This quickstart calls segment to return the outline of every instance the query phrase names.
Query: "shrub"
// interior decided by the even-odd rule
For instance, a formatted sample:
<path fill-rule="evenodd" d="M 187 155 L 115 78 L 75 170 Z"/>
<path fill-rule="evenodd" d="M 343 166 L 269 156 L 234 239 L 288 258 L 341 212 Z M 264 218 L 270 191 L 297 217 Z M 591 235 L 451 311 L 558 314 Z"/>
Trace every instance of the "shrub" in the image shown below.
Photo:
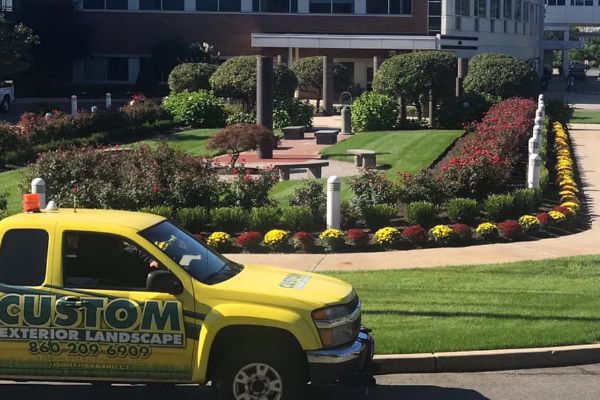
<path fill-rule="evenodd" d="M 210 221 L 210 215 L 208 211 L 204 208 L 200 207 L 195 207 L 193 208 L 182 208 L 176 211 L 175 216 L 175 220 L 187 230 L 193 233 L 197 233 L 202 231 L 206 229 Z"/>
<path fill-rule="evenodd" d="M 284 249 L 287 243 L 289 236 L 289 232 L 282 230 L 275 229 L 270 231 L 265 234 L 264 240 L 264 244 L 270 248 L 274 251 L 280 251 Z"/>
<path fill-rule="evenodd" d="M 376 131 L 393 129 L 396 124 L 398 117 L 398 104 L 393 98 L 385 95 L 372 92 L 365 92 L 356 99 L 352 106 L 352 126 L 355 132 Z"/>
<path fill-rule="evenodd" d="M 458 198 L 450 200 L 446 203 L 446 208 L 448 215 L 449 219 L 454 222 L 468 223 L 472 223 L 476 219 L 479 214 L 479 207 L 477 201 L 473 199 L 463 198 Z"/>
<path fill-rule="evenodd" d="M 207 244 L 218 252 L 225 252 L 229 250 L 231 246 L 231 237 L 228 233 L 222 232 L 214 232 L 207 238 Z"/>
<path fill-rule="evenodd" d="M 565 100 L 557 100 L 553 99 L 545 102 L 545 110 L 551 122 L 558 122 L 566 126 L 568 125 L 573 117 L 574 113 L 574 108 L 568 104 Z"/>
<path fill-rule="evenodd" d="M 357 226 L 359 221 L 361 218 L 361 212 L 357 207 L 350 204 L 348 202 L 342 201 L 341 206 L 341 225 L 342 229 L 350 229 Z"/>
<path fill-rule="evenodd" d="M 208 150 L 215 150 L 231 154 L 231 166 L 234 166 L 241 152 L 256 149 L 263 143 L 276 141 L 275 136 L 271 130 L 261 125 L 247 124 L 237 124 L 229 126 L 218 131 L 208 142 L 206 146 Z"/>
<path fill-rule="evenodd" d="M 122 118 L 128 125 L 140 125 L 146 123 L 151 123 L 170 118 L 166 110 L 161 106 L 146 98 L 142 95 L 135 95 L 132 100 L 120 109 L 121 117 L 116 113 L 109 111 L 102 111 L 92 115 L 92 119 L 97 119 L 94 128 L 89 128 L 90 134 L 93 129 L 96 131 L 115 128 L 119 126 L 118 122 Z M 78 118 L 76 116 L 72 118 Z"/>
<path fill-rule="evenodd" d="M 248 216 L 247 211 L 239 207 L 220 207 L 212 210 L 210 214 L 213 230 L 221 230 L 231 234 L 242 231 L 246 228 Z"/>
<path fill-rule="evenodd" d="M 518 221 L 514 220 L 508 220 L 498 224 L 498 229 L 501 235 L 506 238 L 512 240 L 520 238 L 523 234 L 522 228 Z"/>
<path fill-rule="evenodd" d="M 457 224 L 451 225 L 454 237 L 460 241 L 461 242 L 469 242 L 472 238 L 472 233 L 471 229 L 468 225 L 459 223 Z"/>
<path fill-rule="evenodd" d="M 226 125 L 231 126 L 229 125 L 242 124 L 256 124 L 256 117 L 253 113 L 241 112 L 236 112 L 238 113 L 231 114 L 227 117 L 226 121 Z"/>
<path fill-rule="evenodd" d="M 292 239 L 292 243 L 293 247 L 297 250 L 302 251 L 307 253 L 312 251 L 315 246 L 315 240 L 312 234 L 307 232 L 302 231 L 295 234 Z"/>
<path fill-rule="evenodd" d="M 176 122 L 196 128 L 215 128 L 224 126 L 227 117 L 223 107 L 222 101 L 211 92 L 204 90 L 194 92 L 172 93 L 163 100 L 163 105 L 168 112 L 173 115 Z"/>
<path fill-rule="evenodd" d="M 238 236 L 235 240 L 236 244 L 244 249 L 244 250 L 249 252 L 258 250 L 263 240 L 263 237 L 261 233 L 254 231 L 248 231 L 250 232 L 245 232 Z"/>
<path fill-rule="evenodd" d="M 492 223 L 486 222 L 478 225 L 475 230 L 475 234 L 478 239 L 487 240 L 493 240 L 497 238 L 499 234 L 498 227 Z"/>
<path fill-rule="evenodd" d="M 217 66 L 213 64 L 201 63 L 184 63 L 176 66 L 169 75 L 168 84 L 171 91 L 177 93 L 187 91 L 192 92 L 202 90 L 209 90 L 210 86 L 209 79 L 216 70 Z"/>
<path fill-rule="evenodd" d="M 363 229 L 353 229 L 349 229 L 346 233 L 346 239 L 347 243 L 354 247 L 359 248 L 366 248 L 369 243 L 369 236 Z"/>
<path fill-rule="evenodd" d="M 449 226 L 445 225 L 437 225 L 429 230 L 429 234 L 435 242 L 439 244 L 446 245 L 452 240 L 453 236 L 453 230 Z"/>
<path fill-rule="evenodd" d="M 341 230 L 330 228 L 320 233 L 319 238 L 323 246 L 327 251 L 331 252 L 338 251 L 343 248 L 345 242 L 344 239 L 344 235 Z"/>
<path fill-rule="evenodd" d="M 418 201 L 428 201 L 438 206 L 449 197 L 449 189 L 445 181 L 441 179 L 430 170 L 425 169 L 413 174 L 406 171 L 401 174 L 402 184 L 399 189 L 399 198 L 402 203 L 406 204 Z"/>
<path fill-rule="evenodd" d="M 16 150 L 21 144 L 21 139 L 18 134 L 14 126 L 8 123 L 0 121 L 0 168 L 4 165 L 6 153 L 12 151 Z"/>
<path fill-rule="evenodd" d="M 278 216 L 280 212 L 279 208 L 275 207 L 256 207 L 258 208 L 253 208 L 249 211 L 248 220 L 248 229 L 251 230 L 261 232 L 261 233 L 266 232 L 271 228 L 277 223 Z"/>
<path fill-rule="evenodd" d="M 420 225 L 413 225 L 408 227 L 403 230 L 402 235 L 405 239 L 417 245 L 421 245 L 425 244 L 428 240 L 428 232 Z"/>
<path fill-rule="evenodd" d="M 501 195 L 490 195 L 485 201 L 483 207 L 484 211 L 488 214 L 489 218 L 494 221 L 499 221 L 504 220 L 513 216 L 515 211 L 514 206 L 514 197 L 510 194 L 503 194 Z"/>
<path fill-rule="evenodd" d="M 440 102 L 439 107 L 435 115 L 435 126 L 444 129 L 461 129 L 465 124 L 481 120 L 483 116 L 489 108 L 491 104 L 487 101 L 485 97 L 475 94 L 467 94 L 459 98 L 453 97 L 447 97 Z"/>
<path fill-rule="evenodd" d="M 231 182 L 226 191 L 224 199 L 224 203 L 230 206 L 237 207 L 241 207 L 245 209 L 250 209 L 253 207 L 263 207 L 272 205 L 273 201 L 269 197 L 269 192 L 279 180 L 279 178 L 275 170 L 260 170 L 257 174 L 251 175 L 243 168 L 239 168 L 234 179 Z"/>
<path fill-rule="evenodd" d="M 388 204 L 374 204 L 374 205 L 366 207 L 362 209 L 362 213 L 365 223 L 368 228 L 372 230 L 376 230 L 386 226 L 389 226 L 391 221 L 396 217 L 398 211 L 396 207 Z"/>
<path fill-rule="evenodd" d="M 524 233 L 528 235 L 534 235 L 538 232 L 542 225 L 541 221 L 537 217 L 530 215 L 522 215 L 518 221 Z"/>
<path fill-rule="evenodd" d="M 303 206 L 299 206 L 295 207 L 291 207 L 283 208 L 280 213 L 280 224 L 286 229 L 293 231 L 311 231 L 316 228 L 316 225 L 310 208 Z"/>
<path fill-rule="evenodd" d="M 405 210 L 405 219 L 409 225 L 420 225 L 424 227 L 429 227 L 435 224 L 437 217 L 437 213 L 435 207 L 432 203 L 424 201 L 420 201 L 407 204 Z"/>
<path fill-rule="evenodd" d="M 281 63 L 274 65 L 274 83 L 273 88 L 274 92 L 273 95 L 274 99 L 279 100 L 292 99 L 296 90 L 298 87 L 298 80 L 295 74 L 286 64 Z"/>
<path fill-rule="evenodd" d="M 469 72 L 464 81 L 464 86 L 465 92 L 486 95 L 497 96 L 504 99 L 517 96 L 528 98 L 536 96 L 539 91 L 539 77 L 533 68 L 528 64 L 506 54 L 479 54 L 472 58 L 469 63 Z"/>
<path fill-rule="evenodd" d="M 394 249 L 398 248 L 402 241 L 402 236 L 401 232 L 397 229 L 392 227 L 386 227 L 378 230 L 374 235 L 373 240 L 375 244 L 384 248 L 389 249 Z"/>
<path fill-rule="evenodd" d="M 321 56 L 314 56 L 312 57 L 303 57 L 295 61 L 291 68 L 297 78 L 299 89 L 304 92 L 312 92 L 317 100 L 317 108 L 319 105 L 319 100 L 322 96 L 323 60 Z M 333 84 L 335 92 L 342 92 L 348 89 L 352 82 L 352 77 L 350 77 L 348 69 L 343 65 L 339 63 L 333 63 Z"/>
<path fill-rule="evenodd" d="M 313 214 L 313 216 L 321 216 L 324 212 L 327 200 L 323 184 L 313 180 L 308 180 L 303 182 L 303 185 L 296 187 L 289 199 L 289 205 L 293 207 L 305 206 L 309 208 Z"/>
<path fill-rule="evenodd" d="M 48 199 L 53 199 L 62 207 L 73 203 L 72 188 L 76 187 L 76 196 L 79 207 L 94 208 L 106 208 L 132 210 L 163 205 L 176 209 L 184 207 L 194 207 L 200 204 L 208 209 L 216 207 L 223 190 L 224 183 L 219 180 L 211 162 L 174 149 L 163 143 L 155 147 L 141 145 L 132 147 L 129 151 L 101 151 L 87 147 L 52 151 L 41 154 L 36 162 L 25 170 L 22 187 L 26 189 L 33 178 L 40 177 L 46 182 Z"/>
<path fill-rule="evenodd" d="M 348 183 L 350 189 L 353 193 L 351 204 L 361 210 L 368 206 L 376 204 L 388 204 L 392 205 L 397 204 L 398 198 L 398 186 L 383 174 L 372 170 L 363 171 L 360 175 L 351 178 Z"/>
<path fill-rule="evenodd" d="M 5 191 L 4 193 L 0 193 L 0 221 L 8 216 L 8 195 Z"/>
<path fill-rule="evenodd" d="M 299 99 L 291 98 L 292 99 L 279 100 L 274 102 L 273 113 L 273 124 L 274 128 L 279 129 L 288 126 L 304 126 L 308 128 L 312 127 L 312 122 L 314 114 L 313 106 L 309 103 Z"/>
<path fill-rule="evenodd" d="M 535 212 L 541 203 L 542 198 L 540 190 L 524 188 L 518 189 L 513 192 L 514 200 L 514 210 L 516 214 L 526 214 L 530 213 Z"/>

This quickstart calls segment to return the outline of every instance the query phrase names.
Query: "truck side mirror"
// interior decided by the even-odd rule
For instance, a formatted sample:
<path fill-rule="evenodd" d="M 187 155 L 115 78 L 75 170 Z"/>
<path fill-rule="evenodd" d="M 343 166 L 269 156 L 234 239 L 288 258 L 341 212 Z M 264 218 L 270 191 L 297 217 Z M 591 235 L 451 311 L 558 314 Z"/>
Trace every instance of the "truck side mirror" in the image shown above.
<path fill-rule="evenodd" d="M 150 292 L 167 293 L 175 295 L 181 294 L 183 291 L 183 286 L 181 282 L 174 274 L 169 271 L 165 270 L 156 270 L 149 273 L 147 277 L 146 288 Z"/>

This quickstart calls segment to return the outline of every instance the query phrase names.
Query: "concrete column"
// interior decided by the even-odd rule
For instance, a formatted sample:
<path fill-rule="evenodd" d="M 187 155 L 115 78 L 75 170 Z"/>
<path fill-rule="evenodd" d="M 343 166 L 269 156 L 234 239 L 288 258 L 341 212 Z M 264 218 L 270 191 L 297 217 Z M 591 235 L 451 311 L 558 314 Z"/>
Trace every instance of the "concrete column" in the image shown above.
<path fill-rule="evenodd" d="M 334 93 L 333 84 L 333 62 L 331 56 L 323 56 L 323 79 L 322 84 L 323 106 L 323 115 L 327 116 L 332 115 L 333 111 L 333 97 Z"/>
<path fill-rule="evenodd" d="M 374 77 L 378 70 L 379 66 L 379 58 L 378 56 L 374 56 L 373 59 L 373 77 Z"/>
<path fill-rule="evenodd" d="M 184 10 L 190 12 L 196 11 L 196 1 L 194 0 L 184 0 Z"/>
<path fill-rule="evenodd" d="M 128 10 L 139 10 L 140 8 L 140 4 L 139 6 L 140 1 L 138 0 L 128 0 Z"/>
<path fill-rule="evenodd" d="M 136 57 L 132 58 L 129 58 L 128 61 L 128 79 L 129 83 L 134 84 L 136 83 L 140 72 L 140 59 Z"/>
<path fill-rule="evenodd" d="M 272 118 L 273 110 L 273 59 L 268 57 L 257 56 L 257 123 L 271 129 L 273 128 Z M 258 151 L 258 159 L 269 159 L 273 158 L 273 143 L 260 143 Z"/>
<path fill-rule="evenodd" d="M 294 59 L 293 54 L 293 48 L 289 47 L 291 48 L 288 48 L 288 57 L 287 59 L 288 67 L 291 67 L 293 63 Z"/>
<path fill-rule="evenodd" d="M 456 97 L 461 97 L 463 93 L 463 83 L 464 79 L 468 73 L 468 58 L 458 58 L 457 72 L 456 85 L 456 89 L 455 93 Z"/>
<path fill-rule="evenodd" d="M 71 98 L 71 115 L 76 115 L 78 111 L 78 100 L 76 95 L 72 95 Z"/>
<path fill-rule="evenodd" d="M 570 50 L 566 49 L 562 51 L 563 59 L 562 66 L 563 64 L 563 76 L 567 78 L 569 70 L 570 64 L 570 58 L 569 51 Z M 564 31 L 564 42 L 568 42 L 570 38 L 570 33 L 568 29 Z"/>

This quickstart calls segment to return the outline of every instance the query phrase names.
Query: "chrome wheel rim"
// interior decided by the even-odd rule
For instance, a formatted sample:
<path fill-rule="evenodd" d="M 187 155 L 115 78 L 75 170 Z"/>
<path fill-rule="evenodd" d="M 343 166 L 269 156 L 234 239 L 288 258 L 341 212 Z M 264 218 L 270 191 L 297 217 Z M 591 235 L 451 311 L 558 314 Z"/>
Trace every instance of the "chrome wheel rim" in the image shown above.
<path fill-rule="evenodd" d="M 233 393 L 236 400 L 280 400 L 282 396 L 283 383 L 279 374 L 275 369 L 268 365 L 263 363 L 251 363 L 241 368 L 234 377 L 233 386 Z"/>

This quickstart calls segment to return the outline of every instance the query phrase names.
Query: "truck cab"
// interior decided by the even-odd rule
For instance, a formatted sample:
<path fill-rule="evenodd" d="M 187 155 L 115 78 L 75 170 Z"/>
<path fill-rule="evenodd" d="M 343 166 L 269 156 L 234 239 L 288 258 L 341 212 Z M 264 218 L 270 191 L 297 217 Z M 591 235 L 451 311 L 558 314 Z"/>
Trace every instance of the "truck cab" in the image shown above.
<path fill-rule="evenodd" d="M 34 213 L 23 213 L 0 221 L 0 378 L 73 381 L 188 383 L 204 384 L 211 381 L 219 399 L 262 399 L 283 400 L 301 398 L 303 385 L 335 382 L 366 371 L 373 355 L 373 339 L 362 325 L 360 300 L 350 285 L 330 277 L 260 265 L 240 265 L 225 258 L 169 220 L 150 214 L 104 210 L 64 209 Z"/>
<path fill-rule="evenodd" d="M 0 113 L 6 113 L 10 111 L 11 107 L 15 100 L 14 81 L 0 81 Z"/>

